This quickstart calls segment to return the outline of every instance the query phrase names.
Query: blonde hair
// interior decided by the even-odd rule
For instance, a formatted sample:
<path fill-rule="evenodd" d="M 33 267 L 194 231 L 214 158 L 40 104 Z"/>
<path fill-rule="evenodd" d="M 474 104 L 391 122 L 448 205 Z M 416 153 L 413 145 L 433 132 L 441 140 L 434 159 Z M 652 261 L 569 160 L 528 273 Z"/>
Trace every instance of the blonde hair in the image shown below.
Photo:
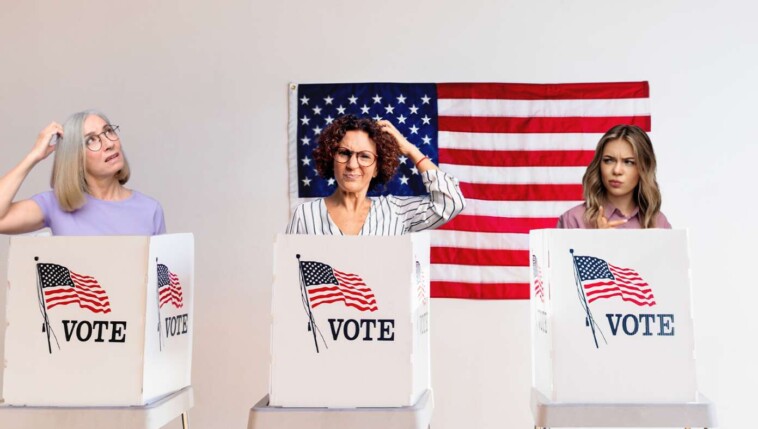
<path fill-rule="evenodd" d="M 650 137 L 640 128 L 633 125 L 616 125 L 604 134 L 598 143 L 594 156 L 583 177 L 583 188 L 586 210 L 583 218 L 587 224 L 594 228 L 599 214 L 599 208 L 606 197 L 606 190 L 603 184 L 600 169 L 605 145 L 611 141 L 620 140 L 628 142 L 632 147 L 636 159 L 639 176 L 639 181 L 634 190 L 633 198 L 639 210 L 638 215 L 642 229 L 655 227 L 654 220 L 660 211 L 662 200 L 656 177 L 656 170 L 657 164 Z"/>
<path fill-rule="evenodd" d="M 99 117 L 109 124 L 111 123 L 104 114 L 95 110 L 86 110 L 72 115 L 63 123 L 63 136 L 57 144 L 50 183 L 61 209 L 67 212 L 72 212 L 82 207 L 86 202 L 86 194 L 90 192 L 86 180 L 85 171 L 86 147 L 83 129 L 84 122 L 89 116 L 94 115 Z M 116 173 L 116 178 L 122 185 L 126 183 L 130 176 L 130 167 L 124 153 L 124 167 Z"/>

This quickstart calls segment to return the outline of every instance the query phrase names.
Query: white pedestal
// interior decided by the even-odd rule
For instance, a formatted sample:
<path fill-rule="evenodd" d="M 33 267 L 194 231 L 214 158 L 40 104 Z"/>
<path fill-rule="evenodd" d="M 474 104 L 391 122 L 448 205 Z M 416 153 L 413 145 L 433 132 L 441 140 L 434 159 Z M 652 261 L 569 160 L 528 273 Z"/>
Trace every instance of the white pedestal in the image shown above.
<path fill-rule="evenodd" d="M 248 429 L 286 429 L 290 428 L 305 429 L 388 429 L 425 429 L 429 427 L 434 406 L 432 390 L 426 390 L 414 406 L 387 408 L 295 408 L 272 407 L 268 405 L 268 395 L 264 396 L 250 411 Z"/>
<path fill-rule="evenodd" d="M 194 239 L 192 234 L 171 234 L 157 236 L 11 237 L 9 250 L 6 313 L 2 400 L 8 405 L 44 407 L 121 407 L 146 405 L 191 384 L 192 337 L 193 333 Z"/>
<path fill-rule="evenodd" d="M 279 235 L 274 246 L 274 280 L 272 290 L 272 316 L 269 403 L 274 406 L 347 408 L 358 407 L 406 407 L 415 405 L 423 393 L 431 387 L 429 343 L 430 308 L 429 303 L 429 233 L 416 233 L 399 236 L 343 236 Z"/>
<path fill-rule="evenodd" d="M 0 427 L 19 429 L 43 429 L 47 428 L 66 429 L 159 429 L 181 415 L 185 414 L 194 404 L 192 387 L 191 386 L 165 396 L 148 405 L 128 407 L 66 407 L 18 406 L 0 405 Z"/>
<path fill-rule="evenodd" d="M 642 403 L 626 404 L 598 403 L 557 403 L 551 401 L 537 390 L 532 388 L 531 408 L 536 428 L 571 427 L 667 427 L 690 428 L 697 427 L 708 428 L 717 425 L 715 407 L 707 398 L 699 394 L 696 402 L 682 403 L 658 403 L 646 404 Z"/>

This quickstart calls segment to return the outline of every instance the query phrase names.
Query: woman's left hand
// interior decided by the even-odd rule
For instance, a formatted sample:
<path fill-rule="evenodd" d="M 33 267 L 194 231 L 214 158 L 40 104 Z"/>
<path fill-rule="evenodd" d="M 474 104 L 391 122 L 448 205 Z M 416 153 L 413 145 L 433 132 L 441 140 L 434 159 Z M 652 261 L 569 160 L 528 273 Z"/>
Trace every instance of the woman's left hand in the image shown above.
<path fill-rule="evenodd" d="M 418 148 L 409 142 L 390 121 L 386 120 L 379 120 L 377 122 L 380 127 L 383 131 L 388 133 L 393 136 L 398 143 L 400 152 L 407 157 L 411 157 L 414 150 L 418 152 Z"/>

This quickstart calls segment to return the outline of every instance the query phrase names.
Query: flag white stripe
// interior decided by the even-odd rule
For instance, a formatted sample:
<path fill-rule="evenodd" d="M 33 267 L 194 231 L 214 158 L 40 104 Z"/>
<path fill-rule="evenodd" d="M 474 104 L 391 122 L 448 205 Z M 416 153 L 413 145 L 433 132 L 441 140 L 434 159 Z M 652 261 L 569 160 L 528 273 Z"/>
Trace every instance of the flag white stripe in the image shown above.
<path fill-rule="evenodd" d="M 438 131 L 438 148 L 443 149 L 503 150 L 518 151 L 557 150 L 594 150 L 602 134 L 597 133 L 476 133 Z"/>
<path fill-rule="evenodd" d="M 625 99 L 580 99 L 558 100 L 522 100 L 500 99 L 438 99 L 438 116 L 510 117 L 596 117 L 619 116 L 645 116 L 650 115 L 650 104 L 648 98 Z"/>
<path fill-rule="evenodd" d="M 461 214 L 468 215 L 520 218 L 528 217 L 535 218 L 541 218 L 558 217 L 571 208 L 583 202 L 581 201 L 496 201 L 467 199 L 467 206 Z"/>
<path fill-rule="evenodd" d="M 439 168 L 457 178 L 462 182 L 486 184 L 580 184 L 587 167 L 486 167 L 446 164 L 440 164 Z"/>
<path fill-rule="evenodd" d="M 430 236 L 430 244 L 434 247 L 454 247 L 476 249 L 524 250 L 529 249 L 529 235 L 521 233 L 491 233 L 441 230 L 436 230 Z"/>
<path fill-rule="evenodd" d="M 432 264 L 430 268 L 430 276 L 432 281 L 447 281 L 475 283 L 519 283 L 528 282 L 529 278 L 529 267 L 478 266 L 472 266 L 445 264 Z"/>

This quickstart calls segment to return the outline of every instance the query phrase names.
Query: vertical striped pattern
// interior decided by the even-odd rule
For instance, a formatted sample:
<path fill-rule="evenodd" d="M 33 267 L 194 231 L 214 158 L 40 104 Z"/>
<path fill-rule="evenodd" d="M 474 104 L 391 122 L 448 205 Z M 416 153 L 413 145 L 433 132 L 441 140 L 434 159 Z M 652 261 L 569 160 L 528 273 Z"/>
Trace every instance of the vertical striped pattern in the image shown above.
<path fill-rule="evenodd" d="M 440 168 L 457 177 L 468 204 L 462 214 L 432 234 L 432 296 L 495 299 L 529 299 L 529 280 L 528 231 L 537 228 L 553 228 L 561 214 L 582 201 L 581 178 L 603 133 L 613 126 L 622 123 L 637 125 L 650 131 L 649 91 L 647 82 L 625 83 L 551 84 L 438 84 L 439 156 Z"/>
<path fill-rule="evenodd" d="M 439 170 L 430 170 L 422 174 L 422 179 L 429 192 L 429 196 L 403 197 L 389 195 L 372 198 L 372 206 L 359 235 L 376 235 L 389 236 L 421 231 L 440 227 L 463 210 L 466 204 L 457 180 L 453 177 Z M 329 216 L 323 198 L 298 205 L 287 228 L 287 234 L 344 235 Z"/>

